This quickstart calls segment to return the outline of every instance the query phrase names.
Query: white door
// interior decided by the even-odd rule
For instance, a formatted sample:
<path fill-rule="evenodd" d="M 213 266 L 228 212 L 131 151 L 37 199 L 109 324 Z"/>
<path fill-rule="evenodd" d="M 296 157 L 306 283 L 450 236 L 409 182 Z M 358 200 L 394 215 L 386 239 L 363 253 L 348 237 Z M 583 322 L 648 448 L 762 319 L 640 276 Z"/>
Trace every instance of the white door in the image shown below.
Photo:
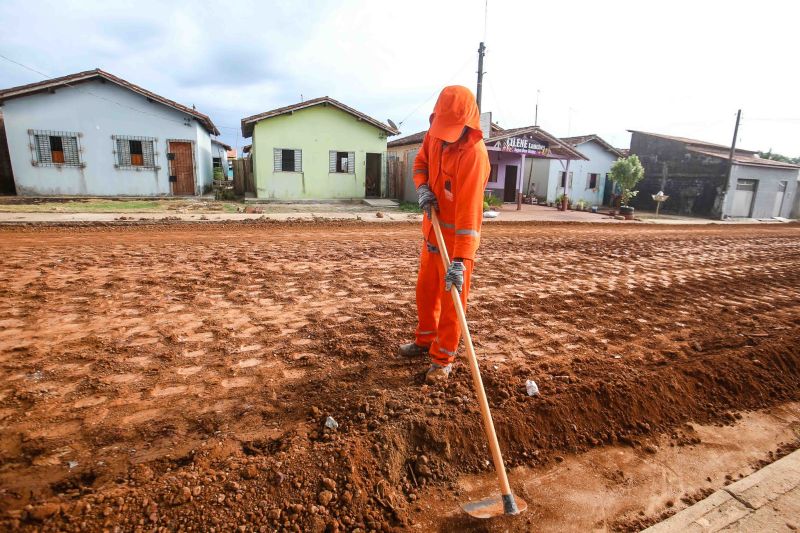
<path fill-rule="evenodd" d="M 757 185 L 757 180 L 738 179 L 733 201 L 733 205 L 731 211 L 731 217 L 751 217 L 752 205 Z"/>
<path fill-rule="evenodd" d="M 780 217 L 788 181 L 782 181 L 778 183 L 778 192 L 777 190 L 775 201 L 773 213 L 773 217 Z"/>

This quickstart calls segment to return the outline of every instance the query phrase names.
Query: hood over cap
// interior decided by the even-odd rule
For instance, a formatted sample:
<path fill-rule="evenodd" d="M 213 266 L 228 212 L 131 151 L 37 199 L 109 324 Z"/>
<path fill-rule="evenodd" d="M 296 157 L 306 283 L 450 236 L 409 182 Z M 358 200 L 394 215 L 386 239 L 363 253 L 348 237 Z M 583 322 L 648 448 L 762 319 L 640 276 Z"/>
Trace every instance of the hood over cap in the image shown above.
<path fill-rule="evenodd" d="M 441 91 L 433 112 L 430 118 L 431 125 L 428 134 L 449 143 L 453 143 L 461 137 L 464 127 L 468 127 L 478 133 L 480 138 L 482 137 L 480 125 L 480 115 L 475 97 L 470 89 L 463 86 L 447 86 Z"/>

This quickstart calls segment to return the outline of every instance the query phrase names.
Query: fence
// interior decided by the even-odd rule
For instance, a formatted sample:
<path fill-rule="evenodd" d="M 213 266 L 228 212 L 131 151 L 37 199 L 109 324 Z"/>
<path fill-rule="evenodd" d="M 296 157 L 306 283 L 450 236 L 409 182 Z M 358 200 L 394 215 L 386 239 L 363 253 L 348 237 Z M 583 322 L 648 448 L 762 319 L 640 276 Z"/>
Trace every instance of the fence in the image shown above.
<path fill-rule="evenodd" d="M 387 177 L 388 197 L 408 202 L 417 202 L 417 197 L 412 173 L 414 161 L 419 150 L 417 149 L 407 151 L 389 159 L 387 163 Z"/>
<path fill-rule="evenodd" d="M 403 178 L 405 174 L 405 164 L 401 159 L 395 158 L 391 158 L 387 160 L 387 198 L 393 198 L 402 199 L 403 183 Z"/>
<path fill-rule="evenodd" d="M 234 190 L 236 194 L 242 196 L 248 193 L 256 193 L 252 166 L 252 158 L 240 159 L 233 160 L 234 186 Z"/>

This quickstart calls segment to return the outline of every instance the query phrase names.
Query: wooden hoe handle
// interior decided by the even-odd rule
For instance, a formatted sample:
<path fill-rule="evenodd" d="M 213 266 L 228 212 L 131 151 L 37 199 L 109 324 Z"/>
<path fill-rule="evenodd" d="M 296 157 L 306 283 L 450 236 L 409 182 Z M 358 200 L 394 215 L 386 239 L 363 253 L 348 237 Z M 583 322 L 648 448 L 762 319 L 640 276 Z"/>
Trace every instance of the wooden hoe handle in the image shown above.
<path fill-rule="evenodd" d="M 477 359 L 459 293 L 455 286 L 452 286 L 450 291 L 459 321 L 460 328 L 465 341 L 469 364 L 473 381 L 473 385 L 478 401 L 484 427 L 503 498 L 506 514 L 517 514 L 516 505 L 509 484 L 487 399 L 482 381 Z M 439 251 L 445 271 L 449 268 L 450 261 L 435 209 L 431 209 L 431 218 L 437 241 Z"/>

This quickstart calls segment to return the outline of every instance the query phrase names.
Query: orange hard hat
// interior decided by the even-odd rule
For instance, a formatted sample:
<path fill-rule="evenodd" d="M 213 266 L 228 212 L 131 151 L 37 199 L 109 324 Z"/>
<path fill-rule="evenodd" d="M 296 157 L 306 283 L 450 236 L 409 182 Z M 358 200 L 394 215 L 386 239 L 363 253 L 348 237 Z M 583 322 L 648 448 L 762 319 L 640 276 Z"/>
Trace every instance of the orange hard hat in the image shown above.
<path fill-rule="evenodd" d="M 446 142 L 452 143 L 459 139 L 465 127 L 480 131 L 480 116 L 475 97 L 469 89 L 463 86 L 447 86 L 441 91 L 430 119 L 431 124 L 429 134 Z"/>

